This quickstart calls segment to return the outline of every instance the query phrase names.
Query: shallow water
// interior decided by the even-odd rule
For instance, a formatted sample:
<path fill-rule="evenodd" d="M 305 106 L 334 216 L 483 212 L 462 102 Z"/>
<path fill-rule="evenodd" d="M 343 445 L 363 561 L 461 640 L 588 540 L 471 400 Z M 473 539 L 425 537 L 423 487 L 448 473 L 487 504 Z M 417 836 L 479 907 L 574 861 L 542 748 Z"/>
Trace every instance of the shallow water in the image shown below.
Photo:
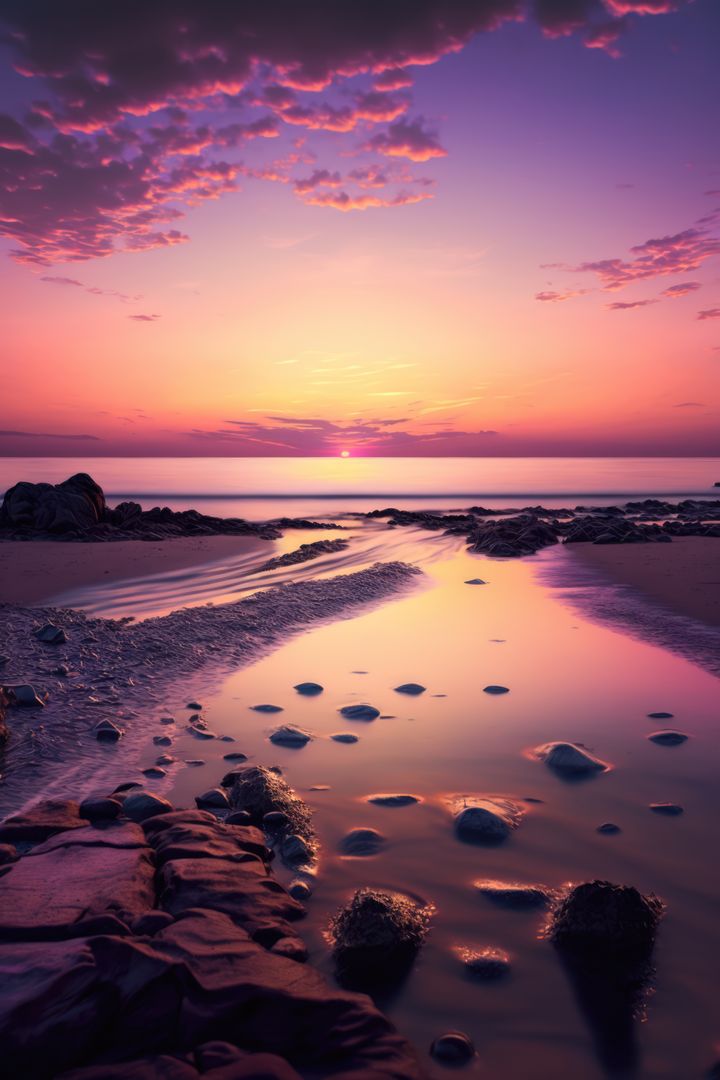
<path fill-rule="evenodd" d="M 428 942 L 405 984 L 380 1002 L 424 1056 L 431 1038 L 450 1027 L 468 1031 L 479 1049 L 470 1074 L 516 1080 L 617 1076 L 674 1080 L 699 1076 L 714 1058 L 716 977 L 720 946 L 715 903 L 720 879 L 716 865 L 720 807 L 717 679 L 679 657 L 582 617 L 568 605 L 566 593 L 546 584 L 548 564 L 570 557 L 561 547 L 529 560 L 496 561 L 466 554 L 460 542 L 427 535 L 420 543 L 438 544 L 442 558 L 423 561 L 427 580 L 411 594 L 358 617 L 310 632 L 230 678 L 203 704 L 209 726 L 237 743 L 198 742 L 181 732 L 170 751 L 180 759 L 205 759 L 204 766 L 179 768 L 164 785 L 178 804 L 217 782 L 230 766 L 221 755 L 239 749 L 261 764 L 277 764 L 313 807 L 323 850 L 305 932 L 313 961 L 330 973 L 332 968 L 322 933 L 330 915 L 358 885 L 375 885 L 408 891 L 435 903 L 437 910 Z M 560 884 L 599 876 L 657 892 L 669 904 L 656 951 L 657 979 L 645 1022 L 636 1027 L 641 1062 L 635 1072 L 607 1069 L 553 949 L 540 938 L 541 916 L 495 908 L 471 887 L 477 877 Z M 456 840 L 442 797 L 452 792 L 491 793 L 542 801 L 526 803 L 527 817 L 505 845 L 493 848 L 470 847 Z M 554 738 L 584 742 L 615 768 L 582 784 L 566 784 L 527 754 L 527 749 Z M 451 950 L 457 944 L 498 946 L 511 952 L 513 972 L 501 983 L 475 984 L 465 977 Z M 338 841 L 353 826 L 373 826 L 388 838 L 387 850 L 372 859 L 338 858 Z M 676 749 L 658 746 L 645 738 L 658 724 L 645 715 L 658 709 L 674 713 L 676 725 L 693 737 Z M 281 722 L 296 723 L 315 735 L 303 750 L 282 749 L 267 742 L 269 732 Z M 354 725 L 337 714 L 340 705 L 367 700 L 392 717 Z M 366 804 L 363 798 L 378 791 L 412 792 L 424 800 L 418 805 L 393 810 Z M 396 557 L 425 559 L 413 535 L 389 530 Z M 656 816 L 646 806 L 659 801 L 681 802 L 686 811 L 679 819 Z M 317 698 L 302 698 L 291 687 L 305 679 L 321 682 L 326 690 Z M 392 688 L 408 680 L 423 683 L 428 691 L 417 699 L 398 694 Z M 350 729 L 361 737 L 353 746 L 330 741 L 330 733 Z M 275 702 L 286 710 L 272 718 L 252 711 L 250 705 Z M 183 732 L 186 696 L 169 706 Z M 511 692 L 498 698 L 482 692 L 489 683 L 505 684 Z M 623 831 L 609 836 L 595 832 L 604 821 L 615 821 Z M 145 746 L 144 765 L 158 756 L 150 741 Z M 467 586 L 465 579 L 486 578 L 486 586 Z"/>

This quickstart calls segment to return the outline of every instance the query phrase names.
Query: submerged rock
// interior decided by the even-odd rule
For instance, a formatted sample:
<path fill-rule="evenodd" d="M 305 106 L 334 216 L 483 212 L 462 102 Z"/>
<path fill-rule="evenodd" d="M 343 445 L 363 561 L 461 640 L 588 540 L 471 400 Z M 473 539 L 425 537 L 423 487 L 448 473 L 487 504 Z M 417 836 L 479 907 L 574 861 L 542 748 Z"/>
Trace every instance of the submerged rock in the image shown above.
<path fill-rule="evenodd" d="M 684 809 L 681 805 L 668 802 L 663 802 L 661 803 L 653 803 L 649 804 L 649 809 L 655 813 L 667 816 L 678 816 L 684 813 Z"/>
<path fill-rule="evenodd" d="M 351 901 L 338 911 L 331 922 L 328 934 L 340 977 L 345 981 L 372 983 L 379 978 L 385 983 L 404 973 L 409 967 L 423 943 L 428 931 L 431 908 L 403 894 L 363 888 L 356 891 Z"/>
<path fill-rule="evenodd" d="M 380 710 L 366 703 L 353 704 L 342 707 L 337 711 L 346 718 L 354 720 L 371 721 L 380 716 Z"/>
<path fill-rule="evenodd" d="M 412 682 L 402 684 L 394 688 L 395 692 L 406 694 L 412 696 L 418 696 L 426 691 L 426 687 L 420 684 Z"/>
<path fill-rule="evenodd" d="M 293 725 L 283 725 L 271 734 L 269 738 L 272 743 L 283 746 L 295 748 L 299 748 L 306 745 L 313 738 L 310 734 Z"/>
<path fill-rule="evenodd" d="M 649 719 L 670 719 L 674 718 L 674 714 L 664 711 L 657 711 L 646 714 Z"/>
<path fill-rule="evenodd" d="M 617 824 L 610 822 L 605 822 L 598 826 L 596 830 L 598 833 L 610 835 L 619 833 L 622 829 Z"/>
<path fill-rule="evenodd" d="M 347 733 L 341 732 L 339 733 L 331 734 L 330 739 L 336 742 L 350 744 L 355 743 L 359 741 L 359 736 L 353 733 Z"/>
<path fill-rule="evenodd" d="M 459 1065 L 468 1063 L 475 1055 L 475 1048 L 471 1039 L 465 1033 L 457 1031 L 450 1031 L 435 1039 L 430 1048 L 431 1055 L 440 1062 L 447 1065 Z"/>
<path fill-rule="evenodd" d="M 495 684 L 491 684 L 483 688 L 483 692 L 493 695 L 500 695 L 504 694 L 509 693 L 509 688 L 504 686 Z"/>
<path fill-rule="evenodd" d="M 487 879 L 481 879 L 474 882 L 475 889 L 487 899 L 500 906 L 518 910 L 527 909 L 545 909 L 554 901 L 555 897 L 554 891 L 540 884 L 528 884 Z"/>
<path fill-rule="evenodd" d="M 474 948 L 476 947 L 457 946 L 454 951 L 462 963 L 465 972 L 475 978 L 490 980 L 500 978 L 508 973 L 510 969 L 510 957 L 504 950 L 494 947 Z"/>
<path fill-rule="evenodd" d="M 370 857 L 380 852 L 386 846 L 386 838 L 376 830 L 371 828 L 356 828 L 347 833 L 340 843 L 340 851 L 342 855 L 350 857 Z"/>
<path fill-rule="evenodd" d="M 559 773 L 571 776 L 591 775 L 598 772 L 609 771 L 609 764 L 596 757 L 581 745 L 563 742 L 551 742 L 538 747 L 534 752 L 537 758 Z"/>
<path fill-rule="evenodd" d="M 300 694 L 306 696 L 316 696 L 322 693 L 325 687 L 315 682 L 309 681 L 300 683 L 294 686 L 294 689 Z"/>
<path fill-rule="evenodd" d="M 368 796 L 366 801 L 372 804 L 389 807 L 402 807 L 416 804 L 421 801 L 420 797 L 410 794 L 391 794 L 381 793 Z"/>
<path fill-rule="evenodd" d="M 455 829 L 459 838 L 467 842 L 493 844 L 503 842 L 519 824 L 523 816 L 523 810 L 518 804 L 506 799 L 492 797 L 468 796 L 453 800 Z"/>
<path fill-rule="evenodd" d="M 125 799 L 123 803 L 123 813 L 133 821 L 141 822 L 156 815 L 172 812 L 173 808 L 171 803 L 166 799 L 152 793 L 141 790 L 131 792 Z"/>
<path fill-rule="evenodd" d="M 642 895 L 634 886 L 617 885 L 606 881 L 596 880 L 575 886 L 559 901 L 552 915 L 548 935 L 554 943 L 568 949 L 595 952 L 607 956 L 608 952 L 645 956 L 652 950 L 658 925 L 664 910 L 663 902 L 655 894 Z"/>
<path fill-rule="evenodd" d="M 681 744 L 688 740 L 689 736 L 681 732 L 674 730 L 667 730 L 655 732 L 647 736 L 649 740 L 657 744 L 665 746 L 676 746 Z"/>
<path fill-rule="evenodd" d="M 222 756 L 224 761 L 246 761 L 248 756 L 241 752 L 230 752 Z"/>
<path fill-rule="evenodd" d="M 284 711 L 282 707 L 271 704 L 260 704 L 258 705 L 250 706 L 250 710 L 258 712 L 268 714 L 278 713 Z"/>

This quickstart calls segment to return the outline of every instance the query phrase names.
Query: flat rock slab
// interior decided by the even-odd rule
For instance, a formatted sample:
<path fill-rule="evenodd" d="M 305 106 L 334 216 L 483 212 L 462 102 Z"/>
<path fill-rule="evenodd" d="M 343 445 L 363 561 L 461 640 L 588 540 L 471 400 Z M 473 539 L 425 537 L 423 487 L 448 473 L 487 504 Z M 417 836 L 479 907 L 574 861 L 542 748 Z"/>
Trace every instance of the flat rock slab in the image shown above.
<path fill-rule="evenodd" d="M 55 834 L 66 830 L 87 827 L 87 820 L 80 817 L 79 803 L 69 800 L 46 800 L 39 803 L 24 813 L 9 817 L 0 826 L 0 842 L 15 843 L 21 841 L 40 842 Z"/>
<path fill-rule="evenodd" d="M 198 820 L 191 812 L 176 812 L 154 819 L 158 824 L 158 828 L 152 828 L 152 822 L 148 822 L 147 836 L 155 851 L 157 864 L 161 866 L 171 860 L 186 858 L 224 859 L 234 862 L 246 862 L 252 858 L 268 861 L 270 854 L 265 844 L 264 835 L 260 829 L 250 826 L 238 826 L 222 824 L 209 813 Z M 160 823 L 169 822 L 164 827 Z"/>
<path fill-rule="evenodd" d="M 77 924 L 98 916 L 113 915 L 128 924 L 155 905 L 154 866 L 149 849 L 128 835 L 127 842 L 103 843 L 101 830 L 89 829 L 79 843 L 64 840 L 62 836 L 51 839 L 45 850 L 19 860 L 0 881 L 0 940 L 65 938 L 77 934 Z M 97 840 L 87 834 L 96 833 Z"/>
<path fill-rule="evenodd" d="M 400 793 L 380 793 L 367 796 L 366 801 L 372 804 L 387 807 L 403 807 L 417 804 L 422 801 L 420 797 L 415 795 Z"/>

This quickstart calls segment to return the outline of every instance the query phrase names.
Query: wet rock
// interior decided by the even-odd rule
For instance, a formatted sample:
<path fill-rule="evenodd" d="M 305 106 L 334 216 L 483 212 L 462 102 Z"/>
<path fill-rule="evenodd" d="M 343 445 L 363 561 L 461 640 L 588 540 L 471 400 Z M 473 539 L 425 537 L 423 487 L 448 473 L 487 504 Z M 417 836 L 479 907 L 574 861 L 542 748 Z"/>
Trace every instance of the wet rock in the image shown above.
<path fill-rule="evenodd" d="M 617 824 L 610 822 L 605 822 L 598 826 L 596 830 L 599 833 L 609 835 L 613 835 L 618 833 L 622 830 Z"/>
<path fill-rule="evenodd" d="M 171 764 L 176 760 L 172 755 L 167 754 L 163 754 L 158 757 L 155 762 L 155 765 L 159 766 L 163 766 Z"/>
<path fill-rule="evenodd" d="M 659 803 L 653 803 L 649 804 L 649 809 L 655 813 L 667 816 L 678 816 L 684 813 L 684 809 L 681 805 L 668 802 L 661 802 Z"/>
<path fill-rule="evenodd" d="M 282 707 L 271 704 L 260 704 L 258 705 L 250 706 L 251 710 L 262 713 L 272 714 L 284 711 Z"/>
<path fill-rule="evenodd" d="M 195 798 L 196 805 L 201 809 L 228 809 L 230 804 L 226 791 L 221 788 L 211 788 Z"/>
<path fill-rule="evenodd" d="M 8 685 L 2 688 L 9 700 L 9 704 L 22 707 L 44 707 L 45 701 L 31 684 Z"/>
<path fill-rule="evenodd" d="M 168 746 L 172 745 L 173 739 L 169 736 L 159 735 L 153 737 L 153 744 L 160 746 Z"/>
<path fill-rule="evenodd" d="M 324 687 L 318 683 L 309 681 L 310 682 L 303 682 L 295 685 L 294 688 L 299 694 L 306 696 L 316 696 L 322 693 L 324 689 Z"/>
<path fill-rule="evenodd" d="M 225 818 L 225 823 L 228 825 L 246 826 L 251 824 L 253 819 L 249 812 L 242 810 L 240 811 L 234 811 Z"/>
<path fill-rule="evenodd" d="M 347 733 L 341 732 L 330 735 L 330 738 L 334 741 L 341 743 L 351 744 L 359 741 L 359 737 L 353 733 Z"/>
<path fill-rule="evenodd" d="M 464 583 L 470 585 L 484 585 L 488 583 L 482 579 L 478 578 L 473 578 L 475 579 L 470 579 L 465 581 Z"/>
<path fill-rule="evenodd" d="M 661 720 L 670 719 L 674 718 L 674 714 L 669 712 L 661 711 L 657 711 L 646 714 L 648 718 Z"/>
<path fill-rule="evenodd" d="M 312 891 L 308 883 L 299 879 L 292 881 L 288 889 L 289 894 L 295 899 L 301 901 L 308 900 L 312 895 Z"/>
<path fill-rule="evenodd" d="M 483 692 L 493 695 L 500 695 L 505 694 L 509 692 L 509 688 L 500 685 L 494 684 L 483 687 Z"/>
<path fill-rule="evenodd" d="M 550 742 L 535 749 L 535 755 L 539 760 L 543 761 L 553 770 L 564 775 L 575 777 L 607 771 L 610 767 L 607 763 L 596 757 L 581 745 L 563 742 Z"/>
<path fill-rule="evenodd" d="M 453 800 L 455 829 L 458 837 L 466 842 L 475 843 L 495 844 L 506 840 L 522 820 L 523 810 L 517 803 L 501 798 L 468 796 Z"/>
<path fill-rule="evenodd" d="M 338 710 L 341 715 L 348 719 L 364 721 L 371 721 L 380 716 L 380 710 L 368 704 L 362 703 L 357 704 L 352 704 L 342 707 Z"/>
<path fill-rule="evenodd" d="M 299 748 L 306 745 L 312 739 L 311 735 L 294 725 L 283 725 L 271 734 L 269 738 L 274 744 L 293 748 Z"/>
<path fill-rule="evenodd" d="M 106 508 L 104 495 L 101 488 L 86 473 L 79 473 L 59 484 L 20 482 L 9 489 L 5 494 L 0 512 L 0 526 L 29 532 L 79 534 L 97 525 L 103 518 Z"/>
<path fill-rule="evenodd" d="M 135 781 L 131 782 L 125 782 L 116 786 L 112 793 L 113 796 L 125 793 L 134 789 L 141 789 L 142 785 Z"/>
<path fill-rule="evenodd" d="M 289 866 L 298 867 L 312 864 L 315 857 L 314 847 L 302 835 L 291 833 L 283 838 L 280 843 L 280 853 L 282 858 Z"/>
<path fill-rule="evenodd" d="M 116 742 L 123 736 L 124 732 L 121 728 L 112 721 L 105 719 L 101 719 L 92 729 L 95 736 L 98 741 L 107 742 Z"/>
<path fill-rule="evenodd" d="M 215 733 L 197 725 L 191 725 L 188 730 L 194 737 L 200 740 L 211 740 L 216 738 Z"/>
<path fill-rule="evenodd" d="M 412 696 L 418 696 L 425 692 L 426 687 L 418 683 L 410 682 L 399 685 L 394 688 L 395 692 L 405 694 Z"/>
<path fill-rule="evenodd" d="M 494 557 L 515 557 L 532 554 L 545 547 L 559 542 L 556 532 L 549 524 L 540 520 L 533 514 L 522 514 L 518 516 L 480 523 L 469 533 L 470 551 L 478 553 L 485 553 Z"/>
<path fill-rule="evenodd" d="M 288 821 L 288 834 L 297 834 L 305 841 L 309 848 L 314 848 L 314 835 L 312 827 L 312 817 L 310 809 L 278 774 L 262 766 L 248 766 L 232 773 L 223 780 L 230 780 L 230 803 L 234 809 L 247 811 L 254 822 L 261 823 L 265 814 L 275 811 L 283 813 Z"/>
<path fill-rule="evenodd" d="M 123 806 L 123 813 L 134 822 L 142 822 L 156 815 L 170 813 L 173 809 L 172 804 L 165 798 L 146 791 L 131 791 L 124 801 Z"/>
<path fill-rule="evenodd" d="M 187 709 L 197 712 L 201 711 L 203 706 L 196 701 L 190 701 L 186 706 Z"/>
<path fill-rule="evenodd" d="M 149 778 L 161 778 L 167 775 L 165 769 L 160 766 L 155 765 L 141 770 L 143 775 Z"/>
<path fill-rule="evenodd" d="M 93 821 L 111 820 L 117 818 L 122 809 L 122 801 L 110 797 L 93 796 L 86 799 L 80 804 L 79 813 L 81 817 Z"/>
<path fill-rule="evenodd" d="M 510 957 L 504 950 L 493 947 L 478 948 L 461 946 L 454 951 L 461 961 L 465 972 L 474 978 L 486 980 L 501 978 L 510 971 Z"/>
<path fill-rule="evenodd" d="M 263 827 L 270 830 L 275 830 L 284 828 L 289 825 L 289 820 L 286 814 L 280 811 L 271 811 L 263 816 Z"/>
<path fill-rule="evenodd" d="M 368 796 L 366 801 L 373 804 L 388 807 L 403 807 L 417 804 L 421 801 L 420 797 L 410 794 L 381 793 Z"/>
<path fill-rule="evenodd" d="M 350 902 L 339 910 L 332 920 L 328 932 L 340 978 L 346 982 L 372 984 L 377 978 L 386 983 L 408 971 L 428 932 L 431 908 L 403 894 L 367 888 L 358 889 Z"/>
<path fill-rule="evenodd" d="M 378 854 L 386 845 L 386 838 L 376 830 L 371 828 L 357 828 L 350 831 L 340 842 L 339 849 L 344 856 L 355 857 L 368 857 Z"/>
<path fill-rule="evenodd" d="M 22 841 L 41 842 L 58 833 L 87 826 L 87 821 L 80 817 L 78 803 L 71 800 L 50 799 L 41 801 L 22 813 L 8 817 L 0 826 L 0 842 L 17 843 Z"/>
<path fill-rule="evenodd" d="M 478 892 L 493 903 L 503 907 L 519 910 L 531 909 L 535 910 L 547 908 L 555 899 L 555 894 L 551 889 L 539 884 L 528 884 L 487 879 L 481 879 L 474 882 L 474 887 Z"/>
<path fill-rule="evenodd" d="M 58 627 L 52 623 L 47 623 L 41 628 L 35 631 L 34 635 L 39 642 L 56 645 L 66 643 L 68 639 L 66 632 L 63 627 Z"/>
<path fill-rule="evenodd" d="M 246 761 L 248 756 L 241 752 L 230 752 L 230 753 L 223 755 L 223 760 L 230 761 Z"/>
<path fill-rule="evenodd" d="M 665 746 L 677 746 L 688 740 L 689 736 L 681 732 L 674 730 L 667 730 L 655 732 L 647 736 L 649 740 L 657 744 Z"/>
<path fill-rule="evenodd" d="M 609 952 L 647 956 L 652 949 L 658 925 L 663 913 L 663 902 L 653 894 L 644 895 L 632 886 L 616 885 L 606 881 L 596 880 L 575 886 L 560 900 L 552 914 L 548 935 L 554 943 L 569 949 L 593 952 L 597 951 L 605 955 Z"/>
<path fill-rule="evenodd" d="M 465 1033 L 457 1031 L 451 1031 L 440 1036 L 431 1044 L 430 1053 L 438 1061 L 447 1065 L 462 1065 L 470 1061 L 475 1055 L 475 1048 L 473 1042 Z"/>

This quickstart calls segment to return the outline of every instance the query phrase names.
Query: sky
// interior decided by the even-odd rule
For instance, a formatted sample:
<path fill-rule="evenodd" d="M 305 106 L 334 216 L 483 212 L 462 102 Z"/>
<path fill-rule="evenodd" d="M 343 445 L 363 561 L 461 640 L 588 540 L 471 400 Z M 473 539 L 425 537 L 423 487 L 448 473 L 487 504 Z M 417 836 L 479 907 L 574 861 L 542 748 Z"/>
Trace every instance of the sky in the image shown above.
<path fill-rule="evenodd" d="M 0 11 L 0 294 L 2 301 L 0 456 L 255 456 L 720 455 L 720 64 L 720 2 L 707 0 L 355 0 L 232 2 L 228 0 L 84 3 L 79 0 L 5 0 Z"/>

